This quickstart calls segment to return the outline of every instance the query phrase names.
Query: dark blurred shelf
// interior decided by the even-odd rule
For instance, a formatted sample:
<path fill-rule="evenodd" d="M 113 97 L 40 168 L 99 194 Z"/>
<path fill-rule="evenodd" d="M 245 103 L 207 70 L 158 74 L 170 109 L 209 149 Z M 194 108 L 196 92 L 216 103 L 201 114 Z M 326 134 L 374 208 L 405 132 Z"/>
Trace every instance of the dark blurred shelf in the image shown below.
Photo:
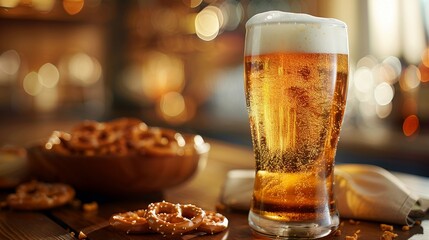
<path fill-rule="evenodd" d="M 367 129 L 343 128 L 340 140 L 337 153 L 336 161 L 340 163 L 358 163 L 378 165 L 389 170 L 415 174 L 423 176 L 429 176 L 429 135 L 425 135 L 421 134 L 413 137 L 406 137 L 400 132 L 387 129 Z"/>

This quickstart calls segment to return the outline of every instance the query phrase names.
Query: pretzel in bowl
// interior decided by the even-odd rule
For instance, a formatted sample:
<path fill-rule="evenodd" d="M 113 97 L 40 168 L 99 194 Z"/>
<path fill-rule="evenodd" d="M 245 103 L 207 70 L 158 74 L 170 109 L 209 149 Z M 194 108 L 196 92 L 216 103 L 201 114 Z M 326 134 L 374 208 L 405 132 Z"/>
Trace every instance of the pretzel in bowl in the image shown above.
<path fill-rule="evenodd" d="M 88 120 L 83 122 L 78 125 L 72 130 L 71 137 L 69 143 L 71 147 L 77 149 L 81 150 L 90 149 L 95 149 L 100 147 L 106 145 L 114 143 L 117 138 L 118 138 L 117 134 L 110 132 L 104 123 L 100 123 L 95 121 Z"/>
<path fill-rule="evenodd" d="M 103 156 L 110 155 L 121 156 L 138 154 L 152 156 L 169 156 L 184 155 L 186 142 L 184 137 L 179 133 L 173 130 L 164 128 L 150 127 L 145 123 L 138 119 L 134 118 L 120 118 L 107 122 L 99 122 L 90 120 L 84 121 L 78 124 L 72 129 L 70 133 L 55 131 L 53 133 L 45 145 L 45 150 L 50 151 L 64 155 Z"/>
<path fill-rule="evenodd" d="M 9 207 L 13 209 L 20 210 L 42 210 L 49 209 L 65 205 L 73 199 L 75 195 L 74 189 L 70 186 L 66 184 L 60 183 L 47 183 L 35 181 L 29 181 L 31 182 L 24 183 L 18 186 L 15 193 L 8 195 L 6 201 Z"/>
<path fill-rule="evenodd" d="M 137 150 L 138 148 L 139 153 L 154 156 L 173 156 L 177 154 L 180 147 L 182 147 L 185 145 L 185 141 L 182 135 L 172 130 L 153 127 L 148 129 L 142 129 L 139 127 L 132 130 L 131 143 Z"/>
<path fill-rule="evenodd" d="M 135 127 L 138 127 L 142 129 L 148 129 L 148 127 L 145 123 L 138 119 L 134 118 L 119 118 L 105 123 L 109 129 L 110 130 L 116 132 L 124 132 L 124 133 L 128 132 Z"/>

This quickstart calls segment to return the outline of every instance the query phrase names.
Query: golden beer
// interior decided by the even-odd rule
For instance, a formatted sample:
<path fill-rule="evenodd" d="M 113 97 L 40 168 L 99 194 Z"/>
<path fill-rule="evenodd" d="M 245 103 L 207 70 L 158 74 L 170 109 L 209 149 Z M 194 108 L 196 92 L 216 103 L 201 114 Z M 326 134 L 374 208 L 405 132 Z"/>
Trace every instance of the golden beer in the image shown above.
<path fill-rule="evenodd" d="M 271 25 L 256 25 L 262 29 L 252 31 L 248 29 L 246 41 L 245 72 L 245 91 L 256 163 L 256 170 L 252 204 L 249 216 L 249 223 L 252 228 L 262 234 L 276 236 L 314 238 L 326 235 L 338 226 L 338 215 L 333 194 L 333 176 L 334 160 L 345 107 L 347 86 L 348 66 L 348 53 L 343 49 L 327 48 L 319 43 L 309 44 L 308 49 L 301 46 L 299 41 L 288 46 L 288 38 L 280 36 L 284 46 L 277 42 L 276 37 L 262 36 L 264 28 Z M 315 25 L 319 23 L 303 21 L 301 28 L 309 27 L 311 31 L 304 36 L 308 38 L 313 31 L 325 30 L 325 34 L 338 33 Z M 264 38 L 282 48 L 276 49 L 268 43 L 268 50 L 252 42 L 248 43 L 249 39 L 264 42 Z M 295 26 L 277 29 L 288 31 L 297 26 L 294 22 Z M 269 30 L 270 35 L 278 32 Z M 281 22 L 284 26 L 290 23 Z M 279 26 L 274 25 L 274 30 Z M 322 50 L 317 50 L 318 45 Z"/>

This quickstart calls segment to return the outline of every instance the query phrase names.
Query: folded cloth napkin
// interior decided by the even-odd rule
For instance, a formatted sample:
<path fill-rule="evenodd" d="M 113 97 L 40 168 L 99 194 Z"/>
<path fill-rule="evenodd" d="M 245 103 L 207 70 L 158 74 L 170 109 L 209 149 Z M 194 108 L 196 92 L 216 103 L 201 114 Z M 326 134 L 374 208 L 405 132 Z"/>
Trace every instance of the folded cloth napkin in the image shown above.
<path fill-rule="evenodd" d="M 414 193 L 398 178 L 391 173 L 384 169 L 373 165 L 340 165 L 335 168 L 335 192 L 337 200 L 337 206 L 340 213 L 343 217 L 379 221 L 390 222 L 398 224 L 405 224 L 410 225 L 414 223 L 411 214 L 412 210 L 418 202 L 419 197 Z"/>
<path fill-rule="evenodd" d="M 343 164 L 335 167 L 335 190 L 337 206 L 341 217 L 365 220 L 379 221 L 384 223 L 388 223 L 404 225 L 410 225 L 414 223 L 414 217 L 424 213 L 429 207 L 429 179 L 407 174 L 397 174 L 395 175 L 384 169 L 373 165 L 353 164 Z M 223 204 L 233 209 L 249 210 L 253 188 L 254 176 L 254 170 L 233 170 L 228 173 L 221 198 Z"/>

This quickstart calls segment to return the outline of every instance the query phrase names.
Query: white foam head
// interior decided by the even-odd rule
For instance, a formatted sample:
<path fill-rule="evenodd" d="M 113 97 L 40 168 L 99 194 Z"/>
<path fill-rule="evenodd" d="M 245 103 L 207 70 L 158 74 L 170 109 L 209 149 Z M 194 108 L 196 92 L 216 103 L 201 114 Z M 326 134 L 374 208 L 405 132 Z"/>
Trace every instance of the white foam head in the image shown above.
<path fill-rule="evenodd" d="M 246 24 L 246 38 L 245 55 L 257 55 L 278 52 L 300 52 L 323 53 L 329 53 L 348 54 L 347 27 L 345 23 L 336 19 L 315 17 L 307 14 L 300 14 L 277 11 L 271 11 L 258 14 L 249 19 Z"/>

